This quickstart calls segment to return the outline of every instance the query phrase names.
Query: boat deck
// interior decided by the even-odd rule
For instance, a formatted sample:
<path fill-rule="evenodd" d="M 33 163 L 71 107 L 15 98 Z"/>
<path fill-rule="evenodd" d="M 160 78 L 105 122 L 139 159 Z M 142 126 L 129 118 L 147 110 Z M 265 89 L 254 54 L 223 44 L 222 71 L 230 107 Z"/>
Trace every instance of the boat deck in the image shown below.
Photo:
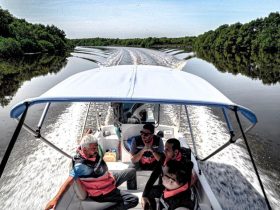
<path fill-rule="evenodd" d="M 113 205 L 114 204 L 110 202 L 100 203 L 96 202 L 89 199 L 81 200 L 79 199 L 77 194 L 76 194 L 79 190 L 77 189 L 77 185 L 73 184 L 68 189 L 63 195 L 56 207 L 57 210 L 92 210 L 90 209 L 101 210 L 107 208 Z M 127 186 L 126 182 L 125 182 L 117 188 L 126 191 L 135 195 L 139 198 L 139 203 L 136 207 L 132 208 L 138 210 L 142 209 L 140 202 L 141 198 L 145 185 L 150 177 L 151 171 L 137 171 L 137 184 L 138 189 L 136 190 L 127 190 Z M 107 162 L 110 171 L 113 172 L 122 170 L 128 168 L 129 163 L 115 162 Z"/>
<path fill-rule="evenodd" d="M 127 187 L 126 182 L 124 183 L 120 186 L 118 188 L 127 192 L 131 193 L 135 195 L 139 198 L 139 202 L 137 206 L 133 208 L 138 210 L 142 209 L 141 202 L 140 204 L 141 200 L 142 194 L 146 184 L 151 174 L 151 171 L 137 171 L 137 190 L 127 190 Z M 119 171 L 128 168 L 129 163 L 115 162 L 107 162 L 107 164 L 109 168 L 110 171 L 114 172 L 115 171 Z"/>

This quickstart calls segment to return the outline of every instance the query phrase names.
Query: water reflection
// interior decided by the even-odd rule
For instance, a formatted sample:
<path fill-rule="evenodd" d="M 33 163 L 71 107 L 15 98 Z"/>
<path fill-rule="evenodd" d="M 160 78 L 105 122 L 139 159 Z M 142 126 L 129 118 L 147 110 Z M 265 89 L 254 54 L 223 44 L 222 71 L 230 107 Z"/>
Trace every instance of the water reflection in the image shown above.
<path fill-rule="evenodd" d="M 55 73 L 60 72 L 61 68 L 65 66 L 67 62 L 66 58 L 67 56 L 66 54 L 62 55 L 52 55 L 52 56 L 44 54 L 45 55 L 38 55 L 28 56 L 18 59 L 14 59 L 4 60 L 0 59 L 0 104 L 2 107 L 7 106 L 20 87 L 23 83 L 23 82 L 31 79 L 36 76 L 45 75 L 49 73 Z"/>
<path fill-rule="evenodd" d="M 247 54 L 236 54 L 222 53 L 215 51 L 198 51 L 197 56 L 213 64 L 219 71 L 223 72 L 227 72 L 231 73 L 235 75 L 240 73 L 241 74 L 255 79 L 259 79 L 265 84 L 275 84 L 280 82 L 280 54 L 274 53 L 276 54 L 264 54 L 266 53 L 249 55 Z"/>

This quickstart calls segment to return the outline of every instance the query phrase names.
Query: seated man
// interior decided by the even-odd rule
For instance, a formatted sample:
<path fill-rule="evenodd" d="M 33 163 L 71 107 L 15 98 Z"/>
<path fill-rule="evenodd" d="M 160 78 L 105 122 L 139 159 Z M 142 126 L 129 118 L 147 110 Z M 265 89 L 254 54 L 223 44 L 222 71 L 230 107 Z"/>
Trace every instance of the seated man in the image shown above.
<path fill-rule="evenodd" d="M 136 189 L 136 173 L 135 169 L 127 169 L 117 173 L 112 174 L 108 170 L 106 163 L 98 153 L 98 143 L 96 138 L 92 135 L 87 133 L 82 139 L 81 145 L 77 150 L 77 154 L 73 158 L 73 168 L 70 172 L 69 177 L 53 200 L 48 203 L 46 209 L 50 209 L 54 207 L 69 185 L 76 179 L 78 184 L 86 191 L 89 198 L 95 201 L 100 202 L 115 202 L 118 204 L 107 209 L 113 210 L 120 209 L 129 209 L 135 207 L 138 203 L 138 197 L 120 190 L 117 187 L 127 180 L 128 184 L 128 188 Z"/>
<path fill-rule="evenodd" d="M 163 167 L 162 182 L 164 189 L 162 194 L 160 198 L 159 206 L 159 210 L 174 210 L 180 208 L 180 210 L 186 209 L 193 209 L 194 205 L 193 201 L 191 199 L 191 192 L 190 188 L 193 164 L 191 161 L 181 162 L 173 160 L 168 161 L 166 166 Z"/>
<path fill-rule="evenodd" d="M 143 193 L 141 202 L 144 207 L 146 204 L 153 205 L 154 199 L 151 200 L 150 198 L 159 198 L 162 193 L 163 188 L 161 179 L 162 169 L 169 161 L 173 160 L 179 162 L 189 162 L 191 157 L 190 150 L 186 148 L 181 147 L 180 142 L 178 139 L 172 138 L 166 141 L 165 145 L 164 154 L 155 167 L 147 183 L 143 192 Z M 154 186 L 154 184 L 159 177 L 159 185 Z"/>
<path fill-rule="evenodd" d="M 142 135 L 138 136 L 137 136 L 132 139 L 131 150 L 130 149 L 132 165 L 129 167 L 133 167 L 137 169 L 135 170 L 153 170 L 153 169 L 161 157 L 163 153 L 164 148 L 162 139 L 158 136 L 154 135 L 154 131 L 155 129 L 153 124 L 145 124 L 142 129 L 140 133 Z"/>

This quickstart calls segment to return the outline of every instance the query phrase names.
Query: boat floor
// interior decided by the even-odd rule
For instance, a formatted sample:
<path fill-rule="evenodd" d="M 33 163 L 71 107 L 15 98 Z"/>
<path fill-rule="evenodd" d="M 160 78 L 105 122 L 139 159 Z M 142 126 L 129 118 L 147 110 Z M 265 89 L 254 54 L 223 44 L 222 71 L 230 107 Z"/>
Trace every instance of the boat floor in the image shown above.
<path fill-rule="evenodd" d="M 139 202 L 137 206 L 132 209 L 142 209 L 141 202 L 140 204 L 141 200 L 142 194 L 146 184 L 150 176 L 152 171 L 137 171 L 137 190 L 127 190 L 127 186 L 125 181 L 123 184 L 118 187 L 119 189 L 130 193 L 135 195 L 139 198 Z M 107 162 L 108 167 L 110 172 L 119 171 L 128 168 L 129 163 L 117 162 Z"/>

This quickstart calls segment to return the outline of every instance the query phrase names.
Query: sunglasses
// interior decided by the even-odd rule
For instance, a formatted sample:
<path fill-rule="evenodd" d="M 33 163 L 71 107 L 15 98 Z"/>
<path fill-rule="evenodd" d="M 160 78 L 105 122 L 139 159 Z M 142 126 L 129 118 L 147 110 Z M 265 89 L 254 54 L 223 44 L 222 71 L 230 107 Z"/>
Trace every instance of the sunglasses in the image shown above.
<path fill-rule="evenodd" d="M 163 174 L 162 177 L 166 177 L 171 183 L 173 182 L 177 182 L 177 180 L 171 177 L 166 174 Z"/>
<path fill-rule="evenodd" d="M 143 131 L 140 131 L 140 133 L 141 135 L 146 137 L 152 135 L 152 133 L 148 133 Z"/>

